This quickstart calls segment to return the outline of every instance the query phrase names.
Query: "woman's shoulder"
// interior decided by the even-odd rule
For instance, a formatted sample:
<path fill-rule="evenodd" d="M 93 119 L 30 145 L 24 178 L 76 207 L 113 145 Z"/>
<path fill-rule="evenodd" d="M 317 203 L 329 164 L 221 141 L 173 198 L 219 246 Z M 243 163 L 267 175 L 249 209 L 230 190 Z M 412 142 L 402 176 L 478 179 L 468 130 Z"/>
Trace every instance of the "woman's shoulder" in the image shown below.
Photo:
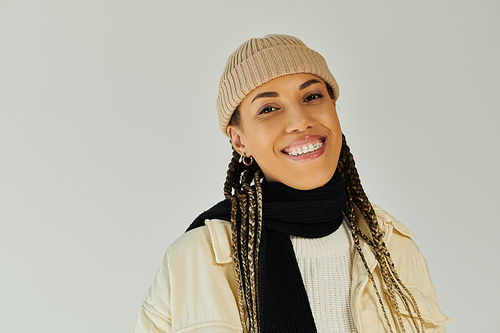
<path fill-rule="evenodd" d="M 374 208 L 377 219 L 380 229 L 384 234 L 383 238 L 388 248 L 394 263 L 406 266 L 411 267 L 410 262 L 426 266 L 425 260 L 414 240 L 415 236 L 412 231 L 397 219 L 381 208 L 372 204 Z"/>
<path fill-rule="evenodd" d="M 168 266 L 174 264 L 172 261 L 182 261 L 205 260 L 211 257 L 219 264 L 228 263 L 232 262 L 231 245 L 231 227 L 230 222 L 216 219 L 206 219 L 204 225 L 190 230 L 183 234 L 173 242 L 167 250 L 164 258 L 164 262 L 162 266 Z"/>
<path fill-rule="evenodd" d="M 417 286 L 426 293 L 433 292 L 433 288 L 426 260 L 414 240 L 415 236 L 408 228 L 395 218 L 379 207 L 374 206 L 378 221 L 382 231 L 387 233 L 385 240 L 386 244 L 391 255 L 392 260 L 397 268 L 399 274 L 407 286 Z"/>
<path fill-rule="evenodd" d="M 395 231 L 401 235 L 410 238 L 415 238 L 415 236 L 410 229 L 401 222 L 384 210 L 378 206 L 372 203 L 380 228 L 386 230 L 390 227 Z"/>
<path fill-rule="evenodd" d="M 420 250 L 414 241 L 415 235 L 402 223 L 380 207 L 373 204 L 372 203 L 380 230 L 383 234 L 382 238 L 388 249 L 393 262 L 398 268 L 399 273 L 402 275 L 414 276 L 413 268 L 420 267 L 426 268 L 422 271 L 427 271 L 427 264 Z M 369 228 L 366 221 L 359 211 L 356 211 L 358 221 L 358 225 L 365 234 L 369 235 Z M 371 254 L 369 251 L 368 257 L 374 259 Z"/>

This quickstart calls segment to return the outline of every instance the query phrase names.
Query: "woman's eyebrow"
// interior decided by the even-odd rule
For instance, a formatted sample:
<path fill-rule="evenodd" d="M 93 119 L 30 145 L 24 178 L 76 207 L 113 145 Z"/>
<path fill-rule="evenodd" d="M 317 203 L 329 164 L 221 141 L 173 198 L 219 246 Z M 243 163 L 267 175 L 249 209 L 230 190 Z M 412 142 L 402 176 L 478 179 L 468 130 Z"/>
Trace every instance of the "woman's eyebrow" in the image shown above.
<path fill-rule="evenodd" d="M 279 94 L 276 92 L 265 92 L 257 95 L 253 98 L 251 103 L 253 103 L 256 99 L 260 98 L 271 97 L 279 97 Z"/>
<path fill-rule="evenodd" d="M 279 97 L 279 94 L 276 92 L 265 92 L 257 95 L 253 98 L 251 103 L 253 103 L 256 99 L 260 98 L 271 97 Z M 303 83 L 299 86 L 299 90 L 302 90 L 308 87 L 313 84 L 317 83 L 321 83 L 322 82 L 316 79 L 312 79 Z"/>
<path fill-rule="evenodd" d="M 313 79 L 309 80 L 305 82 L 299 86 L 299 90 L 302 90 L 308 87 L 313 84 L 318 83 L 322 83 L 318 80 L 316 79 Z"/>

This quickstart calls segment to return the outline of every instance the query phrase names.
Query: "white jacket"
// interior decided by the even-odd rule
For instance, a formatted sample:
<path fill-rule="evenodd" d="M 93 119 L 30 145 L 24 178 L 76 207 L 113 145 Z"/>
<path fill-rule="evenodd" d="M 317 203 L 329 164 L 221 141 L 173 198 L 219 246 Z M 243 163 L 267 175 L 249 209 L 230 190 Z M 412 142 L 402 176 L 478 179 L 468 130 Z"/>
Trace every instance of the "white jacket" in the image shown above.
<path fill-rule="evenodd" d="M 194 229 L 184 234 L 172 244 L 165 254 L 162 264 L 139 312 L 134 328 L 133 333 L 196 332 L 204 333 L 209 332 L 242 332 L 237 305 L 237 289 L 231 252 L 231 230 L 229 221 L 214 220 L 206 220 L 205 226 Z M 401 223 L 380 208 L 374 206 L 380 227 L 400 278 L 415 298 L 424 321 L 427 333 L 444 332 L 444 326 L 449 320 L 439 309 L 437 298 L 428 272 L 427 263 L 412 239 L 414 235 Z M 351 290 L 351 307 L 353 319 L 358 333 L 370 333 L 389 332 L 377 296 L 360 257 L 356 251 L 353 260 Z M 362 244 L 362 250 L 379 289 L 383 296 L 384 305 L 394 331 L 395 326 L 385 287 L 381 280 L 378 264 L 372 252 L 367 244 Z M 402 303 L 399 307 L 405 324 L 406 332 L 415 332 L 411 320 Z M 368 234 L 368 228 L 363 217 L 358 214 L 360 228 Z"/>

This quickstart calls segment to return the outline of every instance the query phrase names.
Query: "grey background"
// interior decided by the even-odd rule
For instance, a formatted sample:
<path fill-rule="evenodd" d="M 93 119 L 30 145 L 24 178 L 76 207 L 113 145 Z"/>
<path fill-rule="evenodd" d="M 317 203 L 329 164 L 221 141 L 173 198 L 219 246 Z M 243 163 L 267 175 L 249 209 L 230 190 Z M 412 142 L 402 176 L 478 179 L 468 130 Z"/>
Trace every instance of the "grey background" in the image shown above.
<path fill-rule="evenodd" d="M 294 34 L 325 57 L 340 86 L 339 115 L 369 198 L 406 224 L 417 235 L 416 241 L 427 259 L 443 312 L 453 320 L 447 327 L 448 332 L 498 332 L 499 292 L 498 208 L 499 166 L 500 1 L 243 1 L 54 1 L 2 0 L 0 6 L 0 332 L 128 332 L 166 249 L 198 214 L 222 198 L 222 186 L 230 156 L 229 141 L 218 132 L 215 105 L 219 77 L 228 55 L 246 39 L 274 33 Z"/>

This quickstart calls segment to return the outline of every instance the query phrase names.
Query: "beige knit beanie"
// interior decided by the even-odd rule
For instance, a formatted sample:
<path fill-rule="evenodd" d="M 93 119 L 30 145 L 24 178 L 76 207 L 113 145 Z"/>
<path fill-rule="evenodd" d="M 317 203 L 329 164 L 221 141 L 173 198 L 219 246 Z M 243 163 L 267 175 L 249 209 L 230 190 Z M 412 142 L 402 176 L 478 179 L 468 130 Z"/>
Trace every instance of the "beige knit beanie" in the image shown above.
<path fill-rule="evenodd" d="M 217 102 L 218 115 L 220 128 L 223 134 L 227 135 L 226 129 L 233 113 L 246 95 L 259 86 L 275 78 L 291 74 L 306 73 L 318 76 L 332 87 L 336 101 L 339 95 L 339 89 L 335 79 L 329 70 L 325 60 L 320 54 L 309 48 L 298 38 L 286 35 L 275 35 L 268 35 L 263 38 L 253 38 L 245 42 L 229 57 L 220 80 Z"/>

